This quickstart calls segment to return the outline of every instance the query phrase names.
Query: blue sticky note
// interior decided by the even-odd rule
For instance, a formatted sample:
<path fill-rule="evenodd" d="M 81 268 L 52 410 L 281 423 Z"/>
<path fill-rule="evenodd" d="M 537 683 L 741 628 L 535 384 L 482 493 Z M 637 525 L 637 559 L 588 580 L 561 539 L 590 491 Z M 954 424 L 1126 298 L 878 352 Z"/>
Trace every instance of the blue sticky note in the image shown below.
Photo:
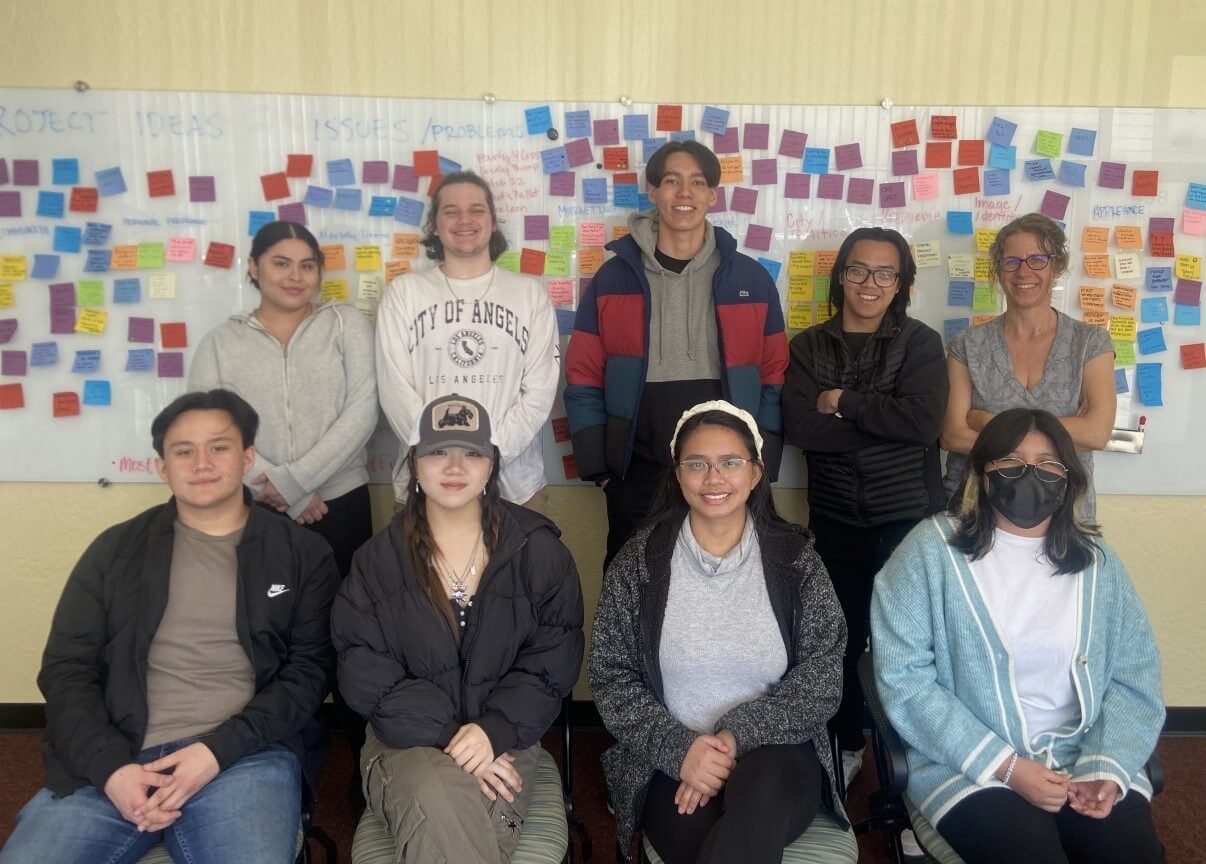
<path fill-rule="evenodd" d="M 1162 352 L 1167 350 L 1162 327 L 1158 326 L 1137 331 L 1137 347 L 1139 353 L 1145 355 Z"/>
<path fill-rule="evenodd" d="M 563 145 L 540 150 L 542 172 L 546 175 L 565 171 L 569 170 L 568 157 Z"/>
<path fill-rule="evenodd" d="M 60 192 L 42 190 L 38 192 L 36 215 L 45 218 L 62 218 L 65 211 L 65 195 Z"/>
<path fill-rule="evenodd" d="M 326 208 L 331 207 L 334 201 L 334 192 L 330 188 L 308 185 L 302 202 L 307 206 Z"/>
<path fill-rule="evenodd" d="M 694 129 L 686 129 L 668 133 L 671 141 L 692 141 L 696 140 L 696 134 Z"/>
<path fill-rule="evenodd" d="M 104 245 L 108 243 L 112 229 L 112 224 L 103 223 L 87 222 L 83 231 L 82 242 L 85 245 Z"/>
<path fill-rule="evenodd" d="M 729 110 L 713 106 L 708 106 L 704 109 L 700 127 L 702 131 L 710 133 L 723 135 L 727 131 L 730 114 Z"/>
<path fill-rule="evenodd" d="M 1200 326 L 1201 322 L 1201 307 L 1181 304 L 1174 304 L 1174 324 L 1181 326 Z"/>
<path fill-rule="evenodd" d="M 643 161 L 647 163 L 656 151 L 667 142 L 667 138 L 662 137 L 644 139 L 642 143 L 642 153 Z"/>
<path fill-rule="evenodd" d="M 328 184 L 333 187 L 348 186 L 355 184 L 355 171 L 350 157 L 326 161 L 326 167 Z"/>
<path fill-rule="evenodd" d="M 77 253 L 81 250 L 82 234 L 81 228 L 60 225 L 55 227 L 53 235 L 52 248 L 55 252 L 70 253 Z"/>
<path fill-rule="evenodd" d="M 1095 145 L 1096 131 L 1077 128 L 1071 128 L 1066 146 L 1067 152 L 1088 157 L 1093 156 Z"/>
<path fill-rule="evenodd" d="M 55 365 L 58 361 L 58 347 L 57 342 L 51 341 L 47 342 L 36 342 L 31 345 L 29 364 L 32 366 L 48 366 Z"/>
<path fill-rule="evenodd" d="M 372 196 L 370 200 L 369 216 L 374 216 L 391 217 L 394 213 L 396 208 L 397 198 L 390 196 Z"/>
<path fill-rule="evenodd" d="M 806 147 L 803 162 L 803 172 L 813 174 L 827 174 L 829 167 L 829 158 L 830 152 L 829 148 L 818 148 Z"/>
<path fill-rule="evenodd" d="M 526 109 L 524 111 L 527 130 L 528 135 L 535 135 L 544 134 L 553 127 L 551 108 L 547 105 Z"/>
<path fill-rule="evenodd" d="M 248 217 L 248 236 L 254 236 L 265 225 L 275 221 L 276 217 L 274 213 L 270 211 L 250 210 Z"/>
<path fill-rule="evenodd" d="M 88 249 L 84 267 L 84 272 L 106 272 L 110 269 L 111 257 L 111 249 Z"/>
<path fill-rule="evenodd" d="M 52 159 L 52 181 L 54 185 L 75 185 L 79 183 L 79 164 L 78 159 L 72 158 Z"/>
<path fill-rule="evenodd" d="M 60 255 L 35 254 L 34 259 L 34 264 L 32 269 L 31 278 L 36 279 L 50 279 L 55 277 L 58 271 L 60 263 Z"/>
<path fill-rule="evenodd" d="M 127 357 L 125 365 L 125 371 L 130 372 L 149 372 L 153 370 L 155 365 L 154 349 L 147 348 L 145 349 L 129 349 L 127 352 Z"/>
<path fill-rule="evenodd" d="M 772 281 L 777 282 L 782 268 L 782 262 L 776 260 L 763 257 L 759 257 L 757 260 L 767 271 L 771 275 Z"/>
<path fill-rule="evenodd" d="M 335 189 L 334 208 L 347 211 L 359 211 L 361 207 L 362 194 L 359 188 L 344 188 Z"/>
<path fill-rule="evenodd" d="M 393 217 L 398 222 L 417 226 L 421 223 L 424 205 L 421 201 L 403 196 L 399 196 Z"/>
<path fill-rule="evenodd" d="M 554 309 L 559 335 L 563 338 L 570 336 L 573 330 L 576 313 L 574 309 L 558 307 Z"/>
<path fill-rule="evenodd" d="M 970 318 L 965 318 L 945 319 L 943 323 L 944 333 L 944 341 L 949 342 L 958 333 L 963 330 L 970 329 Z"/>
<path fill-rule="evenodd" d="M 969 307 L 973 304 L 974 286 L 974 282 L 969 280 L 951 280 L 948 285 L 948 292 L 947 305 L 954 307 Z"/>
<path fill-rule="evenodd" d="M 72 368 L 73 373 L 89 374 L 98 370 L 100 366 L 101 354 L 100 350 L 94 349 L 89 350 L 79 350 L 75 352 Z"/>
<path fill-rule="evenodd" d="M 447 157 L 440 155 L 438 158 L 438 166 L 440 174 L 443 176 L 461 171 L 463 166 L 459 163 Z"/>
<path fill-rule="evenodd" d="M 638 188 L 637 184 L 615 184 L 613 188 L 613 200 L 614 206 L 624 208 L 635 209 L 639 207 Z"/>
<path fill-rule="evenodd" d="M 1146 406 L 1158 407 L 1163 405 L 1162 396 L 1162 363 L 1137 363 L 1135 369 L 1136 389 L 1141 403 Z"/>
<path fill-rule="evenodd" d="M 1077 187 L 1085 187 L 1085 178 L 1086 164 L 1065 159 L 1060 162 L 1059 181 L 1065 185 Z"/>
<path fill-rule="evenodd" d="M 1005 169 L 985 169 L 983 173 L 983 187 L 985 196 L 997 196 L 1010 194 L 1010 172 Z"/>
<path fill-rule="evenodd" d="M 637 207 L 638 211 L 643 212 L 654 209 L 654 205 L 650 200 L 646 192 L 638 192 L 637 197 Z"/>
<path fill-rule="evenodd" d="M 111 404 L 111 389 L 109 380 L 97 379 L 92 379 L 84 382 L 83 397 L 82 401 L 84 405 L 107 406 Z"/>
<path fill-rule="evenodd" d="M 592 134 L 591 114 L 589 110 L 578 110 L 565 112 L 566 137 L 570 140 L 584 138 L 589 138 Z"/>
<path fill-rule="evenodd" d="M 1056 179 L 1050 158 L 1043 158 L 1041 159 L 1027 160 L 1023 162 L 1024 169 L 1027 179 L 1033 182 L 1038 182 Z"/>
<path fill-rule="evenodd" d="M 993 116 L 990 127 L 985 137 L 990 143 L 1005 147 L 1010 146 L 1018 125 L 997 116 Z"/>
<path fill-rule="evenodd" d="M 1186 206 L 1190 208 L 1201 210 L 1206 210 L 1206 183 L 1200 183 L 1192 182 L 1188 184 L 1186 199 Z"/>
<path fill-rule="evenodd" d="M 623 116 L 623 122 L 622 127 L 624 140 L 643 140 L 649 137 L 649 123 L 647 114 L 628 114 Z"/>
<path fill-rule="evenodd" d="M 607 200 L 607 182 L 605 178 L 585 178 L 582 182 L 583 198 L 585 203 L 592 204 L 606 204 Z"/>
<path fill-rule="evenodd" d="M 1129 393 L 1129 385 L 1127 379 L 1126 370 L 1123 368 L 1116 368 L 1114 371 L 1116 395 L 1121 395 Z"/>
<path fill-rule="evenodd" d="M 1140 299 L 1140 319 L 1142 323 L 1164 323 L 1168 321 L 1168 310 L 1166 298 L 1162 297 Z"/>
<path fill-rule="evenodd" d="M 1003 146 L 996 144 L 991 144 L 989 155 L 989 167 L 994 168 L 1008 170 L 1016 169 L 1016 146 Z"/>
<path fill-rule="evenodd" d="M 120 278 L 114 281 L 113 300 L 114 304 L 131 304 L 140 302 L 141 296 L 140 280 L 136 277 Z"/>
<path fill-rule="evenodd" d="M 1145 271 L 1145 286 L 1148 291 L 1157 292 L 1171 292 L 1173 289 L 1173 276 L 1171 267 L 1147 267 Z"/>
<path fill-rule="evenodd" d="M 952 210 L 947 212 L 947 229 L 949 233 L 957 235 L 973 235 L 972 215 L 971 211 L 960 211 Z"/>
<path fill-rule="evenodd" d="M 95 181 L 100 196 L 105 197 L 124 193 L 127 189 L 120 167 L 114 167 L 95 172 Z"/>

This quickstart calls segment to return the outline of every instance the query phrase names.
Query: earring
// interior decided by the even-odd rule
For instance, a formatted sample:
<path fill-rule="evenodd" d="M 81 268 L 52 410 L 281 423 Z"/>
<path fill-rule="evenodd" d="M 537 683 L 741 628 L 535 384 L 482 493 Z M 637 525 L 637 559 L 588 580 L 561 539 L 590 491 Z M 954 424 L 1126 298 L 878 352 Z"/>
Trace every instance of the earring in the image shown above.
<path fill-rule="evenodd" d="M 486 496 L 486 489 L 484 486 L 481 494 L 483 498 Z"/>
<path fill-rule="evenodd" d="M 415 492 L 416 494 L 420 493 L 421 489 L 418 479 L 415 482 Z"/>

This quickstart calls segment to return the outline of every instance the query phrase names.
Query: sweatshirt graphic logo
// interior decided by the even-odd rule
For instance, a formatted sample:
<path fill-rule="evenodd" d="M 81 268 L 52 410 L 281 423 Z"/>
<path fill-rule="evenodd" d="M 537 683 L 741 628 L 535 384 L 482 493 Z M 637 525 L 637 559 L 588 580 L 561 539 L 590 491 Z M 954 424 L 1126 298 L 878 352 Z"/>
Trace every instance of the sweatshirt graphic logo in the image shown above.
<path fill-rule="evenodd" d="M 470 368 L 476 366 L 485 358 L 486 346 L 485 340 L 479 332 L 469 329 L 462 329 L 455 332 L 450 339 L 448 345 L 448 354 L 453 363 L 462 368 Z"/>
<path fill-rule="evenodd" d="M 281 595 L 291 590 L 283 584 L 277 583 L 273 583 L 266 592 L 268 598 L 273 598 Z"/>

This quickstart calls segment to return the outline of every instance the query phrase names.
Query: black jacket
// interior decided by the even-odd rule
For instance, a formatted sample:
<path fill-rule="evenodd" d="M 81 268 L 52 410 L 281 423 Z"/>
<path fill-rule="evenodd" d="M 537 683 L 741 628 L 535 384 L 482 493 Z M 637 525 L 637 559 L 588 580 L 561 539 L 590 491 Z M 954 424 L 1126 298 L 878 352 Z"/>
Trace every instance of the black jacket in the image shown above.
<path fill-rule="evenodd" d="M 580 584 L 574 561 L 553 523 L 519 505 L 503 504 L 501 540 L 491 554 L 458 644 L 445 617 L 435 610 L 410 567 L 399 516 L 356 553 L 349 576 L 338 593 L 332 609 L 332 638 L 338 654 L 338 687 L 349 706 L 370 722 L 377 737 L 389 747 L 444 747 L 461 726 L 472 721 L 485 730 L 495 754 L 534 745 L 558 716 L 561 701 L 578 678 L 583 651 L 583 610 Z"/>
<path fill-rule="evenodd" d="M 790 361 L 783 394 L 783 415 L 786 440 L 805 451 L 808 473 L 807 484 L 810 513 L 857 527 L 869 527 L 896 521 L 916 521 L 943 508 L 938 439 L 948 397 L 948 379 L 943 348 L 939 334 L 916 319 L 888 314 L 854 358 L 841 334 L 840 315 L 798 334 L 790 343 Z M 820 414 L 815 406 L 820 392 L 843 388 L 838 407 L 842 416 Z"/>
<path fill-rule="evenodd" d="M 149 648 L 167 605 L 176 513 L 174 498 L 102 533 L 88 548 L 69 577 L 54 615 L 37 682 L 46 700 L 47 727 L 43 747 L 47 788 L 64 795 L 89 784 L 101 790 L 113 771 L 136 760 L 146 729 L 148 712 L 146 683 Z M 318 747 L 322 738 L 317 711 L 331 688 L 334 659 L 329 638 L 329 609 L 339 578 L 327 541 L 283 516 L 253 505 L 237 550 L 239 592 L 236 615 L 237 636 L 254 669 L 257 693 L 244 709 L 203 738 L 223 771 L 241 758 L 272 744 L 282 744 L 297 756 L 312 788 L 316 777 Z M 290 589 L 271 597 L 266 594 L 276 584 Z"/>

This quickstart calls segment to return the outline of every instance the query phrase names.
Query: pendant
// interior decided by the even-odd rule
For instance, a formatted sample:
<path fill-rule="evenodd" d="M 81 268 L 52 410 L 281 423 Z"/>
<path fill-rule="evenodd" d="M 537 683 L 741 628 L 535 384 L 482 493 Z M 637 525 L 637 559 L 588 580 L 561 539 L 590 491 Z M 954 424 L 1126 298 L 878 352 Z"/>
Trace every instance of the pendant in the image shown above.
<path fill-rule="evenodd" d="M 451 594 L 451 599 L 462 607 L 466 606 L 467 593 L 464 584 L 454 584 Z"/>

